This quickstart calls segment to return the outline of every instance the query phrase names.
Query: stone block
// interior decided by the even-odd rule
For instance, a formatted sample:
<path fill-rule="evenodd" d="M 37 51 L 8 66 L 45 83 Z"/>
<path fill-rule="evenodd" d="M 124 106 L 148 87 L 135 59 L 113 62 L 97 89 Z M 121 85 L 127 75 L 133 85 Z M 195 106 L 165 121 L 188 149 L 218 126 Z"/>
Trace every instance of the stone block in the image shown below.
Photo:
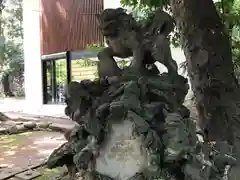
<path fill-rule="evenodd" d="M 36 178 L 37 177 L 42 176 L 40 175 L 42 174 L 37 171 L 33 170 L 29 170 L 27 171 L 16 175 L 15 177 L 19 178 L 23 180 L 31 180 Z"/>
<path fill-rule="evenodd" d="M 20 168 L 10 168 L 12 169 L 8 168 L 10 169 L 5 169 L 1 172 L 0 173 L 0 180 L 6 180 L 12 177 L 19 172 L 21 172 L 22 169 Z"/>
<path fill-rule="evenodd" d="M 25 124 L 24 122 L 24 127 L 28 129 L 33 129 L 38 125 L 34 122 L 26 122 Z"/>

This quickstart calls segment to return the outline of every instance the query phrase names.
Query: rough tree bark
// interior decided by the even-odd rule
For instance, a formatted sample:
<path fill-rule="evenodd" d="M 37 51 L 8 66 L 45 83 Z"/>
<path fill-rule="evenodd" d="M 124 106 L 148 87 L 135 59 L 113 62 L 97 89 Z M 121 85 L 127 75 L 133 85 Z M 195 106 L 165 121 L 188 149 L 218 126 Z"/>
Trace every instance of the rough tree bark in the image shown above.
<path fill-rule="evenodd" d="M 4 114 L 0 112 L 0 121 L 5 121 L 9 119 L 4 115 Z M 2 11 L 4 7 L 3 2 L 3 0 L 0 0 L 0 15 L 2 18 Z M 4 34 L 2 32 L 2 23 L 0 20 L 0 35 Z M 0 48 L 0 57 L 3 58 L 2 48 Z"/>
<path fill-rule="evenodd" d="M 7 96 L 13 96 L 13 94 L 10 89 L 9 77 L 9 73 L 5 72 L 3 76 L 1 81 L 3 86 L 3 91 L 6 97 Z M 0 48 L 0 58 L 1 62 L 4 62 L 4 51 L 5 47 L 3 46 L 1 47 Z M 2 14 L 4 7 L 5 9 L 4 1 L 2 0 L 0 0 L 0 18 L 2 18 Z M 1 37 L 4 36 L 3 28 L 2 26 L 2 22 L 0 19 L 0 35 Z"/>
<path fill-rule="evenodd" d="M 240 110 L 240 97 L 239 95 L 240 89 L 234 76 L 233 69 L 231 47 L 226 31 L 218 15 L 212 0 L 170 0 L 171 7 L 176 20 L 177 24 L 182 36 L 182 44 L 188 65 L 188 71 L 193 91 L 196 97 L 196 103 L 200 122 L 200 126 L 204 129 L 209 140 L 226 140 L 232 144 L 234 138 L 240 136 Z"/>
<path fill-rule="evenodd" d="M 14 95 L 11 90 L 10 86 L 9 75 L 10 77 L 9 73 L 5 72 L 2 77 L 2 78 L 1 82 L 2 80 L 3 91 L 5 96 L 8 97 L 13 97 Z"/>
<path fill-rule="evenodd" d="M 4 36 L 4 34 L 2 24 L 2 14 L 4 7 L 5 9 L 4 0 L 0 0 L 0 37 Z M 4 48 L 6 47 L 2 46 L 0 48 L 0 58 L 1 62 L 4 62 Z"/>

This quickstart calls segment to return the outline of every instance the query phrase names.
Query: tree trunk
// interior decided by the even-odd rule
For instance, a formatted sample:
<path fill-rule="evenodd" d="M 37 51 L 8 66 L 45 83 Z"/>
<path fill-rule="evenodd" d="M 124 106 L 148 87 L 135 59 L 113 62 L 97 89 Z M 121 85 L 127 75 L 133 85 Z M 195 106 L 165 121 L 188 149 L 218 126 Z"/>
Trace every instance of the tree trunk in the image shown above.
<path fill-rule="evenodd" d="M 2 78 L 2 83 L 4 95 L 8 97 L 13 97 L 14 95 L 11 90 L 10 85 L 9 78 L 9 74 L 8 73 L 4 73 L 3 77 Z"/>
<path fill-rule="evenodd" d="M 240 137 L 240 97 L 239 95 L 240 89 L 234 76 L 234 73 L 232 61 L 232 56 L 230 42 L 225 29 L 218 15 L 212 0 L 170 0 L 171 7 L 179 29 L 182 36 L 182 43 L 188 66 L 188 71 L 193 91 L 196 97 L 196 102 L 199 118 L 199 124 L 206 133 L 208 140 L 226 140 L 232 144 L 234 137 Z"/>

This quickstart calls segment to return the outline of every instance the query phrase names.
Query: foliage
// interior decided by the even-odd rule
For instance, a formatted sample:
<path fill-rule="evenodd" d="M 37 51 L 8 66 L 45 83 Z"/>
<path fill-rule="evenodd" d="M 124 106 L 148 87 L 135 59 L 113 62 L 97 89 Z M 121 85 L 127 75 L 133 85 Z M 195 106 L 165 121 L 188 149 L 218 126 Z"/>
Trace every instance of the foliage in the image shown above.
<path fill-rule="evenodd" d="M 137 8 L 139 10 L 145 9 L 158 8 L 163 8 L 168 6 L 169 2 L 169 0 L 121 0 L 121 3 L 124 5 L 133 7 L 135 9 Z"/>
<path fill-rule="evenodd" d="M 22 23 L 23 19 L 22 12 L 22 1 L 20 0 L 8 0 L 3 4 L 5 4 L 5 8 L 4 8 L 1 21 L 2 27 L 4 31 L 4 34 L 6 41 L 3 53 L 3 58 L 1 62 L 0 63 L 1 71 L 5 73 L 9 73 L 14 76 L 18 76 L 19 74 L 23 73 L 24 66 L 23 51 L 23 28 Z"/>
<path fill-rule="evenodd" d="M 56 63 L 56 82 L 58 85 L 63 84 L 65 84 L 67 81 L 66 82 L 67 78 L 67 64 L 65 59 L 60 59 L 62 60 L 57 60 Z"/>
<path fill-rule="evenodd" d="M 235 69 L 235 72 L 238 74 L 240 71 L 240 26 L 240 0 L 227 0 L 223 1 L 215 2 L 216 8 L 217 9 L 222 20 L 225 25 L 227 31 L 231 40 L 233 57 L 233 61 Z"/>
<path fill-rule="evenodd" d="M 130 61 L 122 59 L 117 62 L 118 65 L 121 69 L 127 66 L 129 62 Z"/>
<path fill-rule="evenodd" d="M 232 48 L 233 56 L 234 68 L 237 72 L 238 71 L 240 70 L 240 58 L 239 60 L 240 56 L 240 36 L 235 36 L 237 37 L 233 37 L 232 40 Z"/>
<path fill-rule="evenodd" d="M 97 67 L 97 62 L 97 61 L 87 58 L 85 59 L 77 60 L 76 62 L 81 68 L 96 67 Z M 97 68 L 95 69 L 89 69 L 90 72 L 92 72 L 92 74 L 94 77 L 94 79 L 98 77 L 98 72 L 96 70 Z M 90 76 L 89 79 L 91 79 Z M 96 52 L 96 49 L 95 50 Z"/>
<path fill-rule="evenodd" d="M 76 62 L 80 67 L 84 67 L 95 66 L 97 65 L 97 62 L 87 58 L 85 59 L 77 60 Z"/>
<path fill-rule="evenodd" d="M 91 44 L 87 46 L 87 50 L 88 50 L 94 53 L 97 53 L 103 49 L 104 47 L 100 45 L 96 44 Z"/>

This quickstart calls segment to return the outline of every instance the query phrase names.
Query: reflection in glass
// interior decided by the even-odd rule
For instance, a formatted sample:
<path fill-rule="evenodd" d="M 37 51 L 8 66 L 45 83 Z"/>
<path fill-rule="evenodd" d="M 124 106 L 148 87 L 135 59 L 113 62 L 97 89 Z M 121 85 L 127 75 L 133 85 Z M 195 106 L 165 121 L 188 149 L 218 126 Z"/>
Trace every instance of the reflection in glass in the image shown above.
<path fill-rule="evenodd" d="M 66 59 L 58 59 L 56 60 L 50 60 L 44 61 L 43 65 L 44 69 L 43 76 L 45 79 L 43 79 L 44 85 L 44 100 L 46 104 L 63 104 L 64 102 L 64 87 L 67 82 L 67 64 Z"/>

